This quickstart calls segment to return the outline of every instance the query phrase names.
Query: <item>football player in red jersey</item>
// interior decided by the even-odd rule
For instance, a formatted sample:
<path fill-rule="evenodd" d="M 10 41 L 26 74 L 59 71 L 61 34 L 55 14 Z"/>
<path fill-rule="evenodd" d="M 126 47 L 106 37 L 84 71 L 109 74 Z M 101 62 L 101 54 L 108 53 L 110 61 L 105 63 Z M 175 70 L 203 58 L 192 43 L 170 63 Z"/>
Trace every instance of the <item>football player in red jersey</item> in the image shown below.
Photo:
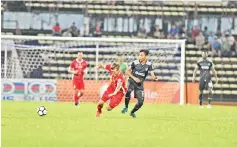
<path fill-rule="evenodd" d="M 82 52 L 78 52 L 78 55 L 76 59 L 72 61 L 72 62 L 69 67 L 68 70 L 69 73 L 73 74 L 72 80 L 73 82 L 74 94 L 73 98 L 74 97 L 75 106 L 77 106 L 79 104 L 79 100 L 82 95 L 83 97 L 84 89 L 84 75 L 86 71 L 85 71 L 87 67 L 87 63 L 84 59 L 83 61 L 83 54 Z"/>
<path fill-rule="evenodd" d="M 126 86 L 126 81 L 125 77 L 120 70 L 120 65 L 116 63 L 111 64 L 103 65 L 101 64 L 97 67 L 107 69 L 110 73 L 110 84 L 106 91 L 104 92 L 102 97 L 99 101 L 97 105 L 97 112 L 96 117 L 98 117 L 101 115 L 103 106 L 105 102 L 107 102 L 109 99 L 110 101 L 107 107 L 107 110 L 110 111 L 120 103 L 125 94 L 127 89 Z"/>

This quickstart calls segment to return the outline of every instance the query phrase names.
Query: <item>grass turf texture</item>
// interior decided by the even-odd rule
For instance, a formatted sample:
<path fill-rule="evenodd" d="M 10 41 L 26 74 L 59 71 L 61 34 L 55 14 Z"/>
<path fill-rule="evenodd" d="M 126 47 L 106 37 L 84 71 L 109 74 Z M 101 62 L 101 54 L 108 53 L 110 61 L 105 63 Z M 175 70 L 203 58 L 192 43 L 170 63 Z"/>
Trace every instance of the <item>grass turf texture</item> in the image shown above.
<path fill-rule="evenodd" d="M 116 147 L 177 147 L 224 147 L 237 147 L 237 107 L 233 107 L 215 106 L 211 109 L 204 108 L 200 109 L 196 106 L 184 106 L 164 104 L 145 104 L 143 108 L 136 114 L 138 118 L 134 119 L 130 117 L 127 112 L 125 115 L 120 113 L 123 105 L 121 105 L 110 112 L 104 112 L 99 119 L 95 117 L 96 111 L 96 105 L 91 103 L 82 103 L 79 108 L 75 108 L 72 103 L 53 103 L 31 102 L 18 102 L 2 101 L 2 147 L 57 147 L 105 147 L 109 146 Z M 36 109 L 43 104 L 48 110 L 48 114 L 43 117 L 37 116 Z M 130 108 L 134 105 L 133 103 Z"/>

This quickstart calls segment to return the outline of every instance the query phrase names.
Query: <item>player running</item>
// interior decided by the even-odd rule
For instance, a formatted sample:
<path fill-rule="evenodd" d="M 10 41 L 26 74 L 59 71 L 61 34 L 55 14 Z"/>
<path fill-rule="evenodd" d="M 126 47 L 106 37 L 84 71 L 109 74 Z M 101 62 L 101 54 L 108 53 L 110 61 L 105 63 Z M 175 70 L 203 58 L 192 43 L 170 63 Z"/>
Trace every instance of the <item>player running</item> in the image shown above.
<path fill-rule="evenodd" d="M 125 108 L 123 108 L 122 113 L 126 113 L 128 110 L 128 106 L 130 101 L 131 95 L 131 93 L 134 89 L 134 97 L 137 98 L 137 103 L 130 113 L 130 117 L 131 116 L 134 118 L 136 118 L 135 112 L 139 110 L 142 106 L 144 101 L 144 81 L 147 76 L 147 75 L 150 70 L 151 75 L 154 80 L 158 80 L 153 71 L 152 64 L 151 62 L 147 61 L 147 57 L 149 53 L 149 51 L 147 50 L 140 50 L 139 56 L 139 60 L 137 60 L 133 61 L 131 65 L 126 72 L 126 73 L 129 77 L 128 82 L 128 90 L 125 96 Z"/>
<path fill-rule="evenodd" d="M 216 81 L 217 84 L 218 82 L 217 73 L 214 67 L 214 66 L 213 62 L 209 59 L 206 57 L 208 57 L 208 53 L 207 51 L 203 51 L 202 54 L 202 58 L 198 60 L 198 61 L 193 72 L 193 77 L 192 81 L 195 82 L 196 72 L 199 68 L 200 69 L 200 73 L 199 88 L 199 102 L 200 108 L 202 108 L 203 92 L 203 90 L 208 90 L 208 104 L 207 108 L 211 108 L 211 103 L 213 90 L 213 85 L 211 79 L 211 70 L 215 77 Z"/>
<path fill-rule="evenodd" d="M 72 77 L 73 82 L 74 94 L 73 98 L 74 97 L 75 106 L 78 106 L 80 97 L 82 97 L 84 92 L 84 75 L 86 71 L 85 71 L 87 67 L 87 63 L 84 59 L 83 61 L 83 54 L 82 52 L 78 52 L 78 55 L 76 59 L 72 61 L 72 62 L 69 67 L 68 70 L 69 73 L 73 74 L 73 79 Z"/>
<path fill-rule="evenodd" d="M 106 69 L 110 72 L 111 76 L 110 78 L 111 82 L 109 86 L 105 92 L 104 92 L 102 97 L 99 101 L 97 105 L 97 112 L 96 117 L 100 117 L 104 103 L 110 100 L 110 101 L 107 107 L 107 110 L 110 111 L 120 103 L 126 92 L 126 81 L 124 76 L 121 71 L 120 73 L 119 66 L 120 68 L 119 64 L 115 63 L 111 64 L 105 65 L 100 64 L 98 67 L 98 68 L 102 68 Z"/>

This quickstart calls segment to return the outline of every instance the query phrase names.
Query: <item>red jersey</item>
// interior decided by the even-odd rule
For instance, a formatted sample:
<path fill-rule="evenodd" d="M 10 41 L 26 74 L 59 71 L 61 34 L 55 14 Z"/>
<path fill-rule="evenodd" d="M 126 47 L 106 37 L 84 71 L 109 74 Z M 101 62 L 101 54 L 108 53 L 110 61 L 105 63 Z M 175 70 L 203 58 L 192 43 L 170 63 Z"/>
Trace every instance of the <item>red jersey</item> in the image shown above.
<path fill-rule="evenodd" d="M 79 61 L 78 62 L 75 58 L 75 61 L 74 59 L 70 65 L 70 69 L 71 67 L 74 71 L 78 71 L 78 73 L 73 75 L 73 79 L 79 80 L 83 80 L 84 78 L 84 71 L 87 67 L 87 62 L 85 60 Z"/>
<path fill-rule="evenodd" d="M 111 70 L 111 65 L 106 65 L 106 66 L 105 68 L 109 71 L 111 76 L 110 77 L 110 81 L 111 81 L 109 86 L 107 90 L 109 90 L 113 92 L 113 90 L 114 92 L 116 88 L 118 83 L 122 83 L 122 88 L 119 90 L 122 91 L 125 93 L 127 89 L 126 88 L 126 80 L 122 72 L 121 71 L 118 75 L 114 75 Z"/>

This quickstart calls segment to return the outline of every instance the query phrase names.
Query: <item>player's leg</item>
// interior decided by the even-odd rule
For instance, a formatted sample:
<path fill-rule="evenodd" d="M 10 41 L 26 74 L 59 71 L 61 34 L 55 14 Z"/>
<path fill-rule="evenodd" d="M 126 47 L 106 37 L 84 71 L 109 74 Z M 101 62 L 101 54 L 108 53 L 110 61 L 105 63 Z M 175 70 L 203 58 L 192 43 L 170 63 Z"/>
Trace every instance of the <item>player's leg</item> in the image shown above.
<path fill-rule="evenodd" d="M 203 91 L 205 88 L 205 84 L 206 82 L 202 79 L 200 79 L 199 84 L 199 104 L 200 108 L 202 108 L 203 100 Z"/>
<path fill-rule="evenodd" d="M 74 91 L 73 96 L 75 106 L 76 106 L 80 103 L 78 103 L 79 99 L 78 92 L 79 94 L 79 85 L 77 81 L 75 80 L 73 80 L 73 87 Z"/>
<path fill-rule="evenodd" d="M 77 86 L 79 91 L 78 92 L 78 104 L 79 104 L 81 96 L 82 97 L 84 93 L 84 80 L 83 80 L 79 82 L 78 81 L 78 86 Z"/>
<path fill-rule="evenodd" d="M 105 102 L 105 100 L 104 102 L 101 98 L 101 101 L 100 99 L 97 105 L 97 112 L 96 117 L 100 117 L 101 113 L 102 113 L 102 109 Z"/>
<path fill-rule="evenodd" d="M 75 107 L 76 105 L 77 107 L 79 98 L 78 96 L 79 90 L 78 89 L 74 89 L 74 95 L 73 95 Z"/>
<path fill-rule="evenodd" d="M 121 92 L 118 92 L 118 93 L 110 98 L 110 102 L 108 106 L 107 105 L 107 110 L 110 111 L 114 108 L 119 105 L 121 101 L 124 96 L 125 95 Z"/>
<path fill-rule="evenodd" d="M 203 90 L 199 90 L 199 104 L 200 108 L 202 108 L 203 100 Z"/>
<path fill-rule="evenodd" d="M 96 117 L 99 117 L 101 115 L 103 106 L 105 102 L 107 102 L 109 99 L 108 95 L 112 92 L 106 91 L 105 91 L 102 97 L 99 101 L 97 105 L 97 112 Z"/>
<path fill-rule="evenodd" d="M 144 89 L 143 88 L 141 89 L 135 89 L 134 94 L 135 92 L 135 97 L 137 98 L 137 102 L 130 114 L 133 118 L 136 118 L 135 112 L 139 110 L 142 106 L 144 102 Z"/>
<path fill-rule="evenodd" d="M 121 112 L 124 113 L 126 113 L 128 109 L 128 107 L 131 97 L 131 93 L 134 89 L 134 84 L 133 86 L 132 81 L 130 78 L 128 81 L 128 89 L 125 95 L 125 106 L 122 110 Z"/>
<path fill-rule="evenodd" d="M 207 108 L 211 108 L 211 104 L 213 91 L 213 85 L 211 80 L 208 84 L 208 104 Z"/>

